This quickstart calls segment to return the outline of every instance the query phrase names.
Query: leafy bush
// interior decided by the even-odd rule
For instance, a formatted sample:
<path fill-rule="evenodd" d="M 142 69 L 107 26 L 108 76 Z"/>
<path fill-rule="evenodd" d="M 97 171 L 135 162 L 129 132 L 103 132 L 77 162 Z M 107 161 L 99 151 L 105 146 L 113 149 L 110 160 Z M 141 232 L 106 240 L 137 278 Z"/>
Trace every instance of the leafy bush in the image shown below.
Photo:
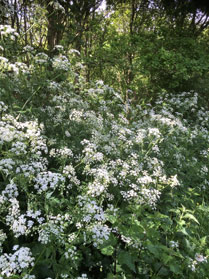
<path fill-rule="evenodd" d="M 0 262 L 1 278 L 43 279 L 50 278 L 118 278 L 207 278 L 209 270 L 208 259 L 209 253 L 208 244 L 208 223 L 209 201 L 207 193 L 208 188 L 209 114 L 197 93 L 193 92 L 184 92 L 178 95 L 169 94 L 159 95 L 154 106 L 143 103 L 135 107 L 123 102 L 120 95 L 101 81 L 85 83 L 82 73 L 82 65 L 70 63 L 66 55 L 60 54 L 52 59 L 45 55 L 41 54 L 31 57 L 34 62 L 29 67 L 18 64 L 19 69 L 27 69 L 9 73 L 3 68 L 1 77 L 2 81 L 0 109 L 0 214 Z"/>

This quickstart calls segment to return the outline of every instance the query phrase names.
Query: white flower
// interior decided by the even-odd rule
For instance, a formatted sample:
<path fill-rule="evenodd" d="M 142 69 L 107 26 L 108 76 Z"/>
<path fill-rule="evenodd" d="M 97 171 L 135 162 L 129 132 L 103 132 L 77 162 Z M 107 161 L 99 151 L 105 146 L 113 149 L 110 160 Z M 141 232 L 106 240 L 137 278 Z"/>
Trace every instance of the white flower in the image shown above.
<path fill-rule="evenodd" d="M 178 248 L 179 246 L 178 242 L 172 241 L 170 241 L 169 244 L 171 248 Z"/>
<path fill-rule="evenodd" d="M 67 131 L 65 131 L 65 133 L 66 137 L 70 137 L 72 135 Z"/>
<path fill-rule="evenodd" d="M 195 257 L 196 261 L 199 262 L 207 262 L 207 257 L 205 257 L 201 254 L 196 254 Z"/>
<path fill-rule="evenodd" d="M 13 245 L 13 250 L 16 251 L 19 247 L 19 245 L 15 245 L 14 247 Z"/>
<path fill-rule="evenodd" d="M 31 275 L 28 274 L 24 275 L 23 279 L 36 279 L 35 275 Z"/>
<path fill-rule="evenodd" d="M 179 179 L 178 181 L 177 175 L 173 175 L 175 176 L 172 176 L 170 180 L 171 180 L 171 186 L 172 188 L 176 186 L 179 186 L 180 184 Z"/>

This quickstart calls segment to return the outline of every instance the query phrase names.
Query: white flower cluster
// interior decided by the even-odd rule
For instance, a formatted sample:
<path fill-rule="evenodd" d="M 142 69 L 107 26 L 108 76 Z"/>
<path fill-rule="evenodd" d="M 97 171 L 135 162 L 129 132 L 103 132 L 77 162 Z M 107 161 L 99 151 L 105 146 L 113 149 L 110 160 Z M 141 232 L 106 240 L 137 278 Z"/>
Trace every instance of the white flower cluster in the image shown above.
<path fill-rule="evenodd" d="M 35 57 L 35 62 L 38 64 L 42 65 L 43 63 L 43 65 L 48 63 L 49 62 L 49 58 L 47 54 L 43 53 L 38 53 Z"/>
<path fill-rule="evenodd" d="M 73 166 L 71 165 L 66 165 L 63 170 L 63 174 L 66 175 L 69 180 L 69 184 L 68 184 L 67 188 L 70 189 L 74 186 L 73 185 L 79 186 L 80 184 L 80 180 L 77 178 L 75 170 Z"/>
<path fill-rule="evenodd" d="M 5 189 L 2 191 L 1 196 L 6 199 L 8 200 L 14 198 L 16 198 L 18 195 L 18 193 L 19 195 L 17 186 L 12 180 L 10 183 L 6 185 Z"/>
<path fill-rule="evenodd" d="M 196 272 L 196 271 L 198 264 L 205 263 L 207 263 L 207 257 L 203 256 L 202 254 L 196 253 L 195 255 L 195 259 L 193 259 L 189 258 L 189 263 L 188 267 L 192 270 L 190 271 Z"/>
<path fill-rule="evenodd" d="M 104 167 L 102 168 L 95 169 L 93 168 L 88 171 L 88 174 L 93 175 L 94 179 L 94 181 L 88 184 L 88 195 L 92 196 L 93 197 L 99 196 L 104 193 L 108 191 L 107 190 L 110 180 L 110 176 L 107 169 Z"/>
<path fill-rule="evenodd" d="M 23 279 L 36 279 L 35 275 L 25 274 L 27 275 L 24 275 Z"/>
<path fill-rule="evenodd" d="M 81 196 L 78 196 L 79 200 L 78 203 L 82 211 L 82 213 L 84 216 L 82 220 L 83 222 L 88 223 L 98 221 L 104 221 L 106 220 L 103 208 L 97 205 L 96 201 L 89 198 L 85 198 Z"/>
<path fill-rule="evenodd" d="M 180 183 L 177 177 L 177 175 L 173 175 L 175 176 L 171 176 L 170 180 L 171 182 L 171 187 L 173 188 L 180 185 Z"/>
<path fill-rule="evenodd" d="M 3 230 L 0 230 L 0 252 L 1 254 L 3 250 L 2 245 L 7 238 L 6 233 L 3 232 Z"/>
<path fill-rule="evenodd" d="M 31 46 L 29 45 L 25 45 L 27 46 L 23 47 L 23 50 L 26 52 L 31 52 L 35 49 Z"/>
<path fill-rule="evenodd" d="M 77 279 L 88 279 L 87 274 L 80 274 L 82 275 L 76 278 Z"/>
<path fill-rule="evenodd" d="M 68 248 L 66 252 L 64 254 L 65 258 L 68 259 L 69 259 L 69 255 L 70 257 L 73 261 L 73 257 L 74 259 L 77 253 L 77 248 L 75 246 L 71 246 L 73 247 Z"/>
<path fill-rule="evenodd" d="M 61 89 L 60 84 L 54 81 L 49 81 L 48 84 L 48 86 L 47 86 L 49 90 L 55 93 L 56 92 L 60 90 Z M 54 98 L 55 100 L 53 101 L 56 101 L 56 95 Z"/>
<path fill-rule="evenodd" d="M 43 129 L 43 125 L 39 125 L 37 121 L 27 121 L 27 122 L 21 124 L 22 128 L 28 129 L 27 130 L 26 134 L 25 132 L 25 137 L 30 140 L 31 149 L 32 153 L 36 154 L 37 155 L 41 155 L 41 152 L 48 153 L 48 148 L 46 144 L 46 140 L 41 136 L 41 133 Z"/>
<path fill-rule="evenodd" d="M 48 149 L 46 144 L 46 140 L 42 137 L 41 133 L 43 129 L 44 128 L 40 125 L 39 125 L 37 121 L 31 121 L 21 122 L 16 120 L 13 116 L 9 115 L 5 115 L 0 122 L 0 144 L 3 144 L 5 142 L 10 142 L 15 141 L 13 144 L 12 148 L 14 148 L 10 151 L 14 152 L 13 151 L 18 153 L 19 156 L 20 150 L 22 147 L 22 152 L 25 153 L 24 149 L 26 148 L 26 142 L 30 141 L 30 151 L 35 154 L 37 155 L 41 155 L 41 151 L 42 152 L 48 153 Z"/>
<path fill-rule="evenodd" d="M 22 235 L 28 235 L 32 230 L 34 223 L 37 222 L 40 224 L 44 221 L 44 218 L 40 216 L 42 212 L 38 211 L 34 212 L 30 210 L 23 214 L 20 213 L 20 208 L 18 200 L 15 198 L 11 198 L 9 201 L 11 204 L 9 208 L 9 212 L 7 216 L 6 217 L 6 223 L 11 229 L 15 237 L 17 238 Z"/>
<path fill-rule="evenodd" d="M 26 154 L 27 152 L 27 145 L 25 143 L 18 141 L 13 143 L 12 142 L 12 147 L 10 151 L 15 154 L 17 155 Z"/>
<path fill-rule="evenodd" d="M 55 190 L 60 184 L 65 182 L 65 178 L 59 173 L 54 173 L 50 171 L 46 172 L 44 172 L 38 173 L 38 174 L 34 179 L 34 183 L 35 181 L 34 187 L 38 192 L 39 193 L 45 192 L 50 189 L 53 190 Z"/>
<path fill-rule="evenodd" d="M 67 57 L 63 55 L 60 54 L 60 55 L 53 58 L 52 60 L 52 64 L 53 68 L 57 70 L 68 71 L 70 70 L 70 67 L 71 65 Z"/>
<path fill-rule="evenodd" d="M 0 56 L 0 69 L 3 70 L 10 68 L 9 67 L 9 60 L 7 58 Z"/>
<path fill-rule="evenodd" d="M 20 62 L 10 63 L 8 59 L 4 57 L 0 56 L 0 68 L 3 72 L 5 70 L 15 74 L 19 74 L 19 72 L 28 73 L 29 71 L 29 70 L 26 64 Z"/>
<path fill-rule="evenodd" d="M 6 115 L 5 117 L 4 115 L 0 121 L 0 144 L 2 144 L 5 142 L 10 142 L 17 139 L 21 140 L 23 137 L 23 133 L 22 133 L 15 128 L 15 126 L 16 122 L 14 118 L 9 116 L 10 115 Z M 11 123 L 12 122 L 14 123 Z"/>
<path fill-rule="evenodd" d="M 23 173 L 25 177 L 30 177 L 28 176 L 34 175 L 47 170 L 47 162 L 45 158 L 39 158 L 39 159 L 37 162 L 36 160 L 30 161 L 26 164 L 19 165 L 16 169 L 16 173 L 19 174 L 19 173 Z"/>
<path fill-rule="evenodd" d="M 0 101 L 0 114 L 2 112 L 6 112 L 8 108 L 9 107 L 5 105 L 4 102 Z"/>
<path fill-rule="evenodd" d="M 47 244 L 51 242 L 52 238 L 54 238 L 58 241 L 62 243 L 63 243 L 63 237 L 62 237 L 64 230 L 64 229 L 61 216 L 49 216 L 49 220 L 50 219 L 47 223 L 43 223 L 39 228 L 39 234 L 38 241 L 43 244 Z"/>
<path fill-rule="evenodd" d="M 144 204 L 142 203 L 149 204 L 154 210 L 156 207 L 157 201 L 159 200 L 161 193 L 159 190 L 155 189 L 143 189 L 141 190 L 142 196 L 141 203 Z"/>
<path fill-rule="evenodd" d="M 55 148 L 51 149 L 49 153 L 50 157 L 62 157 L 71 158 L 73 157 L 73 153 L 72 150 L 66 147 L 62 147 L 64 148 L 56 149 Z"/>
<path fill-rule="evenodd" d="M 0 171 L 1 171 L 7 175 L 12 171 L 15 165 L 15 161 L 13 159 L 7 158 L 9 159 L 4 159 L 0 160 Z"/>
<path fill-rule="evenodd" d="M 1 36 L 5 36 L 7 37 L 9 36 L 13 41 L 15 38 L 15 37 L 19 36 L 19 35 L 14 28 L 13 28 L 9 25 L 0 25 L 0 34 Z"/>
<path fill-rule="evenodd" d="M 126 236 L 121 233 L 120 234 L 121 239 L 126 245 L 126 246 L 138 249 L 141 248 L 139 249 L 143 249 L 142 243 L 134 237 L 131 237 L 126 235 Z M 114 231 L 118 233 L 117 230 L 117 229 Z"/>
<path fill-rule="evenodd" d="M 146 134 L 147 134 L 145 129 L 138 129 L 137 132 L 135 141 L 139 144 L 139 143 L 143 143 L 144 138 L 145 140 Z"/>
<path fill-rule="evenodd" d="M 70 114 L 69 117 L 69 119 L 74 121 L 78 122 L 78 123 L 82 121 L 83 117 L 83 110 L 79 110 L 73 109 Z"/>
<path fill-rule="evenodd" d="M 103 244 L 104 239 L 105 240 L 108 240 L 110 235 L 111 229 L 106 225 L 98 222 L 98 223 L 94 225 L 91 228 L 90 226 L 90 230 L 92 233 L 93 234 L 92 237 L 94 241 L 94 243 L 93 243 L 96 248 L 99 244 Z"/>
<path fill-rule="evenodd" d="M 12 253 L 9 254 L 5 253 L 4 254 L 0 256 L 0 265 L 1 275 L 8 277 L 8 278 L 12 276 L 22 272 L 22 270 L 34 265 L 34 259 L 32 256 L 32 254 L 29 248 L 25 247 L 20 247 L 17 245 L 13 247 L 14 252 L 15 251 L 12 255 Z"/>
<path fill-rule="evenodd" d="M 65 48 L 61 45 L 55 45 L 54 49 L 58 50 L 59 51 L 63 51 L 64 49 Z"/>

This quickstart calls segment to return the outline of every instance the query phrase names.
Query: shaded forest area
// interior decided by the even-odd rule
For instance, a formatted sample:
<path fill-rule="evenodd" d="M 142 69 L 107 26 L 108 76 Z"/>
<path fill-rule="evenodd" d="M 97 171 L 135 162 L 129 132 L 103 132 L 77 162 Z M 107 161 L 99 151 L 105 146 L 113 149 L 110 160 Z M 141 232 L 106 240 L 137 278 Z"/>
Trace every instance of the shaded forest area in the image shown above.
<path fill-rule="evenodd" d="M 153 97 L 156 92 L 178 92 L 196 90 L 201 94 L 207 94 L 208 88 L 208 21 L 209 7 L 207 1 L 165 1 L 161 0 L 151 1 L 146 0 L 140 1 L 136 0 L 128 1 L 107 1 L 105 6 L 102 0 L 87 1 L 83 0 L 73 1 L 40 1 L 8 1 L 2 0 L 1 8 L 0 24 L 10 24 L 20 36 L 10 48 L 6 47 L 1 53 L 2 56 L 11 57 L 18 55 L 18 59 L 29 64 L 29 57 L 23 47 L 29 46 L 33 47 L 35 52 L 46 52 L 51 57 L 56 54 L 55 45 L 62 45 L 65 51 L 72 49 L 79 51 L 82 63 L 85 67 L 85 78 L 87 82 L 101 79 L 107 84 L 122 92 L 124 100 L 127 96 L 134 101 L 141 97 Z"/>

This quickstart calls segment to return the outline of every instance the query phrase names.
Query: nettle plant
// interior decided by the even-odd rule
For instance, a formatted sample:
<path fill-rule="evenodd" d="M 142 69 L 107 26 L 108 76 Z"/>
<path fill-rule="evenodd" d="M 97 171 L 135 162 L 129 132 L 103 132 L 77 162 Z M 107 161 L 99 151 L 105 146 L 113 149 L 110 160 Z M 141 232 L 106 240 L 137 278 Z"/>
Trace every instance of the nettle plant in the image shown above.
<path fill-rule="evenodd" d="M 208 258 L 209 201 L 208 194 L 209 111 L 203 107 L 197 93 L 193 92 L 182 93 L 178 95 L 160 94 L 154 105 L 144 104 L 132 107 L 128 102 L 124 103 L 119 94 L 99 80 L 91 84 L 86 84 L 82 74 L 82 64 L 75 64 L 76 72 L 66 56 L 60 55 L 51 60 L 44 53 L 34 56 L 36 61 L 25 72 L 20 70 L 14 74 L 17 81 L 16 99 L 18 106 L 7 107 L 6 90 L 2 88 L 0 108 L 0 236 L 0 278 L 42 279 L 83 278 L 206 278 L 209 271 Z M 49 66 L 56 78 L 51 78 L 45 71 Z M 42 73 L 40 79 L 34 82 L 38 72 Z M 29 91 L 36 85 L 36 91 Z M 30 96 L 25 100 L 27 91 Z M 40 100 L 43 106 L 39 107 Z M 20 95 L 23 88 L 24 94 Z"/>

